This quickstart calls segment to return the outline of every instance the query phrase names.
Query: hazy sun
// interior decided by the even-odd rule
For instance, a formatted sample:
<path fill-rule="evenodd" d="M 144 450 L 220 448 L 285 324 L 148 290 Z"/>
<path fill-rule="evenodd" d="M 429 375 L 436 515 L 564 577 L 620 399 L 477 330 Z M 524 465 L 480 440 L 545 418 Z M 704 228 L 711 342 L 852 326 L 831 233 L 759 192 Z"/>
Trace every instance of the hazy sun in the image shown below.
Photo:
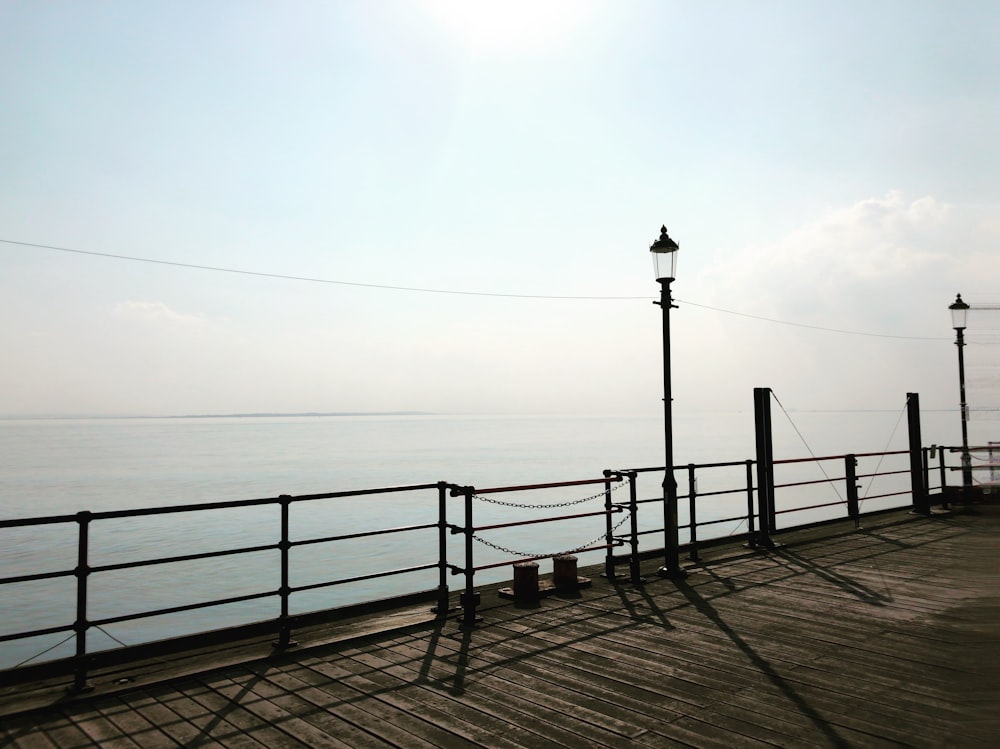
<path fill-rule="evenodd" d="M 501 56 L 553 51 L 569 40 L 580 25 L 590 14 L 594 4 L 587 0 L 422 0 L 421 4 L 445 33 L 472 54 L 478 56 Z"/>

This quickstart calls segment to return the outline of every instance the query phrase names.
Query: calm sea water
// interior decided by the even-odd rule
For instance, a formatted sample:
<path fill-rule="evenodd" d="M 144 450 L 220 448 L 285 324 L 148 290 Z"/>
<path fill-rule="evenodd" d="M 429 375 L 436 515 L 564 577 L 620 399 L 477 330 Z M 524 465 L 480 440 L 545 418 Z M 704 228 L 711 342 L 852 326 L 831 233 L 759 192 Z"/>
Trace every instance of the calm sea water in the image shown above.
<path fill-rule="evenodd" d="M 0 515 L 3 519 L 332 492 L 446 481 L 480 488 L 599 478 L 603 469 L 654 467 L 663 465 L 663 417 L 607 416 L 384 415 L 356 416 L 0 420 Z M 277 552 L 266 552 L 92 575 L 88 615 L 92 620 L 274 589 L 280 584 Z M 91 566 L 275 543 L 281 530 L 276 506 L 95 521 L 91 527 Z M 907 433 L 904 412 L 785 413 L 774 410 L 775 457 L 780 459 L 906 449 Z M 293 548 L 292 586 L 429 564 L 437 560 L 437 531 L 429 530 Z M 437 522 L 437 490 L 294 503 L 290 531 L 295 540 Z M 753 414 L 743 413 L 675 414 L 675 464 L 741 461 L 754 457 Z M 279 603 L 273 598 L 111 625 L 89 635 L 94 650 L 277 616 Z M 76 525 L 67 523 L 40 527 L 0 530 L 0 577 L 70 569 L 76 565 Z M 75 578 L 0 586 L 0 634 L 70 623 L 75 615 Z M 525 556 L 553 554 L 590 543 L 604 532 L 602 517 L 494 531 L 488 541 Z M 427 571 L 299 593 L 292 597 L 293 614 L 436 586 L 437 572 Z M 601 509 L 604 499 L 596 497 L 562 510 L 516 508 L 482 501 L 476 503 L 476 525 Z M 0 644 L 0 668 L 10 667 L 53 646 L 44 659 L 73 653 L 65 634 Z M 515 503 L 554 504 L 585 499 L 601 490 L 596 485 L 494 497 Z M 932 413 L 923 415 L 923 443 L 956 443 L 956 415 Z M 735 517 L 746 511 L 744 495 L 701 499 L 698 520 Z M 698 493 L 741 487 L 744 467 L 699 472 Z M 809 481 L 842 472 L 841 464 L 810 464 L 785 467 L 776 481 Z M 822 483 L 797 490 L 793 501 L 807 504 L 842 500 L 843 486 Z M 657 497 L 662 474 L 643 474 L 638 482 L 640 499 Z M 662 511 L 652 504 L 640 509 L 640 529 L 662 528 Z M 506 552 L 484 545 L 477 546 L 477 565 L 511 558 Z M 863 497 L 908 486 L 905 477 L 862 488 Z M 747 529 L 744 520 L 716 524 L 701 535 L 726 535 Z M 477 585 L 509 579 L 509 568 L 477 574 Z M 460 499 L 449 499 L 449 522 L 462 523 Z M 460 537 L 449 548 L 449 559 L 462 564 Z M 653 533 L 642 541 L 647 548 L 662 547 L 662 536 Z M 844 514 L 841 505 L 798 520 Z M 600 562 L 601 553 L 581 554 L 581 564 Z M 905 467 L 904 457 L 880 466 L 882 470 Z M 687 493 L 686 472 L 677 472 L 681 492 Z M 615 500 L 627 502 L 627 488 L 621 488 Z M 687 522 L 687 504 L 682 500 L 680 521 Z"/>

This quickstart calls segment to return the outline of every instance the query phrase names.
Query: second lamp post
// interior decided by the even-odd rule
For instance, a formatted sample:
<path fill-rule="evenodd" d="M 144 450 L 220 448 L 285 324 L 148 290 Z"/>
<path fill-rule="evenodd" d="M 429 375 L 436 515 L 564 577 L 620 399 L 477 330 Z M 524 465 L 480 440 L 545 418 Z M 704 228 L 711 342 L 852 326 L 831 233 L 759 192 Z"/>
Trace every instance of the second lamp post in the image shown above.
<path fill-rule="evenodd" d="M 958 294 L 954 303 L 949 306 L 952 316 L 953 327 L 956 332 L 956 345 L 958 350 L 962 446 L 961 460 L 963 492 L 968 492 L 972 484 L 972 477 L 971 458 L 968 443 L 968 408 L 966 400 L 964 361 L 964 331 L 967 321 L 967 314 L 970 306 L 962 300 L 961 295 Z"/>
<path fill-rule="evenodd" d="M 663 225 L 659 238 L 650 246 L 657 281 L 660 285 L 660 301 L 655 303 L 661 305 L 662 315 L 664 402 L 664 426 L 665 472 L 663 485 L 664 525 L 664 565 L 659 571 L 660 576 L 675 578 L 684 576 L 679 560 L 677 484 L 673 472 L 673 449 L 669 311 L 674 307 L 670 287 L 675 277 L 676 263 L 679 245 L 668 236 L 667 229 Z"/>

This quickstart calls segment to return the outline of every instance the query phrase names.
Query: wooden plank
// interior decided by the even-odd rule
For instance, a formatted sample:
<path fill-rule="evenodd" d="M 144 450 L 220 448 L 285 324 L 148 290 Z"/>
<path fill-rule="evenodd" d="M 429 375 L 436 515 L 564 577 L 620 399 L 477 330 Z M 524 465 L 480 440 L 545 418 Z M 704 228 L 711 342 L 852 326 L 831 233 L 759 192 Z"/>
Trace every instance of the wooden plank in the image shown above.
<path fill-rule="evenodd" d="M 108 746 L 112 745 L 126 749 L 152 749 L 157 746 L 174 746 L 175 743 L 162 734 L 146 734 L 143 738 L 147 740 L 146 744 L 139 743 L 138 738 L 123 732 L 95 706 L 90 708 L 79 708 L 73 711 L 72 720 L 96 746 Z"/>
<path fill-rule="evenodd" d="M 351 665 L 348 659 L 338 659 L 335 664 L 305 658 L 303 663 L 314 670 L 331 678 L 342 680 L 372 698 L 380 700 L 398 709 L 420 717 L 424 720 L 446 729 L 460 738 L 478 745 L 488 746 L 493 745 L 500 749 L 530 745 L 539 738 L 535 734 L 514 728 L 510 724 L 450 699 L 445 695 L 429 691 L 406 690 L 398 679 L 372 670 Z M 558 746 L 540 740 L 539 745 Z"/>
<path fill-rule="evenodd" d="M 562 699 L 551 692 L 541 692 L 518 681 L 505 679 L 491 668 L 475 670 L 476 688 L 474 694 L 467 690 L 464 700 L 478 705 L 483 702 L 506 705 L 521 714 L 518 724 L 527 726 L 538 725 L 534 730 L 544 733 L 547 737 L 571 746 L 604 746 L 624 738 L 634 738 L 645 731 L 634 724 Z M 402 677 L 417 682 L 421 671 L 412 667 L 413 659 L 418 659 L 419 650 L 399 644 L 386 644 L 380 649 L 379 654 L 401 655 L 406 659 L 392 668 Z M 450 674 L 450 669 L 446 667 L 430 673 Z"/>
<path fill-rule="evenodd" d="M 331 749 L 344 749 L 347 745 L 336 737 L 328 735 L 301 718 L 285 710 L 257 691 L 260 680 L 254 673 L 239 673 L 228 679 L 216 678 L 206 685 L 232 704 L 238 705 L 249 714 L 257 718 L 258 722 L 273 729 L 271 741 L 278 747 L 325 747 Z"/>
<path fill-rule="evenodd" d="M 522 673 L 510 675 L 511 664 L 487 662 L 482 668 L 479 678 L 529 704 L 541 703 L 560 714 L 569 715 L 575 721 L 587 723 L 626 738 L 635 738 L 645 730 L 633 720 L 623 720 L 618 716 L 629 713 L 619 705 L 611 707 L 606 703 L 575 691 L 563 698 L 562 690 L 557 688 L 537 688 L 545 685 L 536 679 L 526 683 Z M 411 642 L 397 642 L 384 645 L 386 650 L 412 657 L 410 663 L 414 663 L 422 651 Z M 440 671 L 443 675 L 449 673 L 451 666 L 441 664 Z M 437 671 L 431 670 L 428 677 Z"/>
<path fill-rule="evenodd" d="M 181 688 L 188 697 L 210 710 L 219 718 L 218 723 L 204 730 L 209 737 L 220 735 L 235 743 L 248 737 L 270 749 L 297 748 L 307 746 L 260 717 L 240 703 L 238 695 L 234 695 L 237 699 L 223 695 L 215 687 L 217 679 L 223 686 L 229 682 L 228 674 L 240 674 L 240 668 L 234 668 L 219 674 L 214 674 L 202 680 L 185 680 Z"/>
<path fill-rule="evenodd" d="M 148 747 L 173 746 L 177 743 L 170 738 L 140 713 L 117 697 L 106 697 L 95 702 L 94 706 L 113 725 L 120 735 L 129 737 L 143 748 Z"/>
<path fill-rule="evenodd" d="M 308 669 L 296 667 L 268 673 L 267 679 L 278 687 L 286 690 L 319 709 L 331 712 L 370 734 L 379 741 L 385 744 L 416 749 L 433 749 L 437 747 L 468 746 L 472 744 L 414 716 L 390 708 L 377 700 L 365 699 L 363 695 L 338 682 L 329 680 Z"/>
<path fill-rule="evenodd" d="M 160 700 L 164 697 L 171 697 L 174 693 L 171 688 L 164 686 L 157 686 L 151 688 L 138 691 L 130 695 L 125 702 L 134 710 L 139 711 L 143 718 L 151 724 L 156 726 L 170 740 L 181 746 L 188 746 L 201 736 L 201 732 L 198 727 L 189 722 L 172 710 Z"/>

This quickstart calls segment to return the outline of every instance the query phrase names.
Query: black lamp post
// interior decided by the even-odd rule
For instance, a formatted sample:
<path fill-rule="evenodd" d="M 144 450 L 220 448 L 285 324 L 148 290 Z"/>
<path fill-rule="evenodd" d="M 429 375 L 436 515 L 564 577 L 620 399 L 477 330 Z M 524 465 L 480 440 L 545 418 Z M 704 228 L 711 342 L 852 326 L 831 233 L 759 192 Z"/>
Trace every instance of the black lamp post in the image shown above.
<path fill-rule="evenodd" d="M 970 306 L 962 300 L 961 295 L 958 294 L 955 302 L 950 305 L 953 327 L 956 331 L 956 345 L 958 349 L 962 441 L 962 453 L 961 458 L 963 491 L 967 491 L 972 484 L 972 478 L 971 459 L 968 446 L 968 409 L 966 401 L 964 362 L 964 331 L 966 327 L 967 313 Z"/>
<path fill-rule="evenodd" d="M 673 306 L 670 285 L 675 277 L 676 261 L 679 245 L 668 236 L 667 229 L 663 225 L 659 238 L 650 246 L 657 281 L 661 288 L 659 304 L 662 312 L 663 367 L 664 389 L 664 423 L 665 475 L 663 483 L 664 529 L 665 537 L 664 544 L 665 562 L 659 573 L 662 577 L 681 578 L 685 573 L 680 567 L 679 556 L 677 506 L 677 486 L 673 473 L 672 402 L 671 383 L 669 311 Z"/>

